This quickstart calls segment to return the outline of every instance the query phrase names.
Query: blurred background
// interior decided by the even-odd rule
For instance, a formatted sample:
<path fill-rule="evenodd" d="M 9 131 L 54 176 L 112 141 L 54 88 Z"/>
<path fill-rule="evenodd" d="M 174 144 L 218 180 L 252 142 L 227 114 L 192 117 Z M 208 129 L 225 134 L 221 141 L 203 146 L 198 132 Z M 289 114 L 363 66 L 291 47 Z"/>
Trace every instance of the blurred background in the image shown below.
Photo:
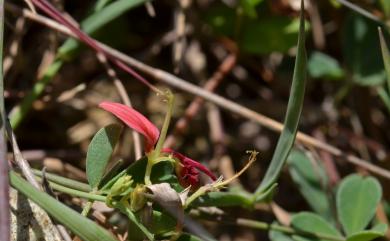
<path fill-rule="evenodd" d="M 176 1 L 160 0 L 125 11 L 93 33 L 93 37 L 153 67 L 164 70 L 200 87 L 213 80 L 216 84 L 215 93 L 273 119 L 283 122 L 291 84 L 298 32 L 300 0 L 180 0 Z M 85 181 L 85 153 L 92 137 L 102 126 L 117 121 L 110 115 L 96 107 L 103 100 L 121 101 L 116 89 L 94 52 L 82 45 L 69 51 L 62 46 L 68 37 L 22 16 L 16 9 L 26 7 L 22 1 L 7 2 L 5 37 L 5 62 L 6 107 L 12 118 L 20 146 L 26 158 L 36 167 L 47 166 L 48 170 Z M 388 144 L 390 140 L 389 121 L 390 101 L 378 35 L 378 27 L 382 27 L 386 39 L 390 40 L 387 32 L 390 28 L 390 0 L 360 0 L 347 2 L 334 0 L 306 0 L 305 5 L 306 27 L 306 42 L 308 62 L 306 95 L 299 130 L 316 138 L 385 168 L 389 168 Z M 255 149 L 260 152 L 258 160 L 239 180 L 246 190 L 253 191 L 260 182 L 273 153 L 279 134 L 260 125 L 205 102 L 197 112 L 190 114 L 186 125 L 175 130 L 176 122 L 184 116 L 195 96 L 173 88 L 176 98 L 175 110 L 170 133 L 177 133 L 170 144 L 187 155 L 210 166 L 215 173 L 229 175 L 242 168 L 247 158 L 245 151 Z M 311 210 L 312 205 L 302 196 L 296 181 L 292 179 L 290 167 L 286 167 L 281 177 L 274 204 L 270 206 L 264 205 L 250 211 L 238 208 L 227 211 L 233 215 L 271 222 L 287 212 Z M 119 79 L 123 82 L 134 107 L 160 127 L 166 110 L 165 104 L 145 86 L 129 75 L 116 69 Z M 220 240 L 267 240 L 267 232 L 206 222 L 212 233 Z M 342 176 L 361 170 L 322 151 L 306 150 L 325 163 L 330 185 L 335 185 Z M 91 14 L 99 1 L 74 1 L 52 0 L 53 4 L 80 23 Z M 129 163 L 135 160 L 130 130 L 126 130 L 114 159 L 122 158 Z M 31 102 L 31 108 L 20 112 L 16 109 L 33 88 L 42 88 L 42 94 Z M 170 88 L 141 73 L 148 80 L 162 89 Z M 388 183 L 383 180 L 384 198 L 389 198 Z"/>

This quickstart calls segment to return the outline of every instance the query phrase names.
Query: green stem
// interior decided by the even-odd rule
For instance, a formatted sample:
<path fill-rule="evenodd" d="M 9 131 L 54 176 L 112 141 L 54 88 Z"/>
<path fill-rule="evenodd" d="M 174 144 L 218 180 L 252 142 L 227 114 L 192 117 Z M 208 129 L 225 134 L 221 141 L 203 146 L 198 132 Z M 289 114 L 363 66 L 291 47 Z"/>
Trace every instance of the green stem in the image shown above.
<path fill-rule="evenodd" d="M 152 233 L 139 221 L 135 215 L 130 209 L 123 205 L 124 204 L 119 203 L 119 204 L 114 207 L 117 208 L 129 218 L 145 235 L 150 241 L 154 241 L 154 237 Z"/>
<path fill-rule="evenodd" d="M 156 145 L 156 148 L 151 152 L 147 154 L 148 160 L 145 173 L 144 181 L 146 185 L 150 185 L 152 184 L 150 178 L 152 170 L 153 165 L 155 165 L 158 161 L 159 163 L 159 156 L 160 156 L 163 145 L 166 139 L 167 134 L 169 126 L 173 111 L 174 103 L 174 96 L 169 90 L 165 93 L 165 97 L 167 100 L 168 104 L 168 108 L 160 134 L 160 136 Z"/>
<path fill-rule="evenodd" d="M 92 190 L 88 184 L 81 182 L 77 181 L 67 178 L 54 174 L 49 173 L 45 173 L 45 177 L 50 181 L 61 185 L 66 187 L 74 189 L 85 192 L 91 192 Z M 42 172 L 40 171 L 41 170 L 31 169 L 34 174 L 39 177 L 42 177 Z"/>
<path fill-rule="evenodd" d="M 207 192 L 209 191 L 209 187 L 205 186 L 201 186 L 197 191 L 190 196 L 188 198 L 185 203 L 184 208 L 186 208 L 195 200 L 199 197 L 203 195 Z"/>
<path fill-rule="evenodd" d="M 146 165 L 145 175 L 144 179 L 145 185 L 150 185 L 152 184 L 151 181 L 150 177 L 151 175 L 152 168 L 154 164 L 152 160 L 148 158 L 147 167 Z"/>
<path fill-rule="evenodd" d="M 93 205 L 93 201 L 88 201 L 84 207 L 82 211 L 81 215 L 86 216 L 84 217 L 88 216 L 89 212 L 91 209 Z"/>
<path fill-rule="evenodd" d="M 155 149 L 154 151 L 156 156 L 155 155 L 154 159 L 157 159 L 160 155 L 164 142 L 165 142 L 169 126 L 173 111 L 174 105 L 174 95 L 168 90 L 165 95 L 167 99 L 168 105 L 168 110 L 164 120 L 163 126 L 160 133 L 160 136 Z"/>
<path fill-rule="evenodd" d="M 90 193 L 88 193 L 70 188 L 64 186 L 51 182 L 49 182 L 51 187 L 56 190 L 61 192 L 66 193 L 71 195 L 96 201 L 105 202 L 106 202 L 106 197 L 103 196 Z"/>

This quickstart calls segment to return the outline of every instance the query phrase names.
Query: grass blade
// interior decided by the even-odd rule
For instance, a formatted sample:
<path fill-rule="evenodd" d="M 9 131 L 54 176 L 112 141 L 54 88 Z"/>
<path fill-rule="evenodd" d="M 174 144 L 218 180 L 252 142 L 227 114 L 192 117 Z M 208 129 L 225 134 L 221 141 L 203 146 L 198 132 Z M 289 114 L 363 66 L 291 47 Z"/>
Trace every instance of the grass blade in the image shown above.
<path fill-rule="evenodd" d="M 390 55 L 389 50 L 386 44 L 383 33 L 381 29 L 382 28 L 378 28 L 380 43 L 382 54 L 383 61 L 386 73 L 387 79 L 387 84 L 388 90 L 390 93 Z"/>
<path fill-rule="evenodd" d="M 68 228 L 75 234 L 83 240 L 90 241 L 118 241 L 109 232 L 92 221 L 80 215 L 80 214 L 66 206 L 47 194 L 36 189 L 30 184 L 22 178 L 18 176 L 15 172 L 11 171 L 10 173 L 10 181 L 12 186 L 45 210 L 48 213 L 58 221 Z"/>
<path fill-rule="evenodd" d="M 301 1 L 300 29 L 299 32 L 297 53 L 290 96 L 287 108 L 287 111 L 284 123 L 284 127 L 277 144 L 272 160 L 263 180 L 255 192 L 255 196 L 259 195 L 264 192 L 275 183 L 294 143 L 304 98 L 306 77 L 306 61 L 305 38 L 305 27 L 303 1 Z"/>

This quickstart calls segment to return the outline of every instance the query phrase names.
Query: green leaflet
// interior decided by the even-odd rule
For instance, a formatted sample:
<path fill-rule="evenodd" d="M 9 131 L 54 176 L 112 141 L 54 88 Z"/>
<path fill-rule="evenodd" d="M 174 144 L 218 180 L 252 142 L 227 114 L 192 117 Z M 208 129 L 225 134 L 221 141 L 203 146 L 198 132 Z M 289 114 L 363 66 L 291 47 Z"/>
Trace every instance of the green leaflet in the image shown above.
<path fill-rule="evenodd" d="M 382 195 L 382 189 L 378 181 L 372 177 L 364 177 L 354 174 L 353 174 L 343 179 L 338 189 L 336 199 L 337 210 L 340 223 L 341 223 L 346 234 L 349 236 L 357 232 L 363 231 L 373 217 L 378 204 Z"/>
<path fill-rule="evenodd" d="M 88 182 L 92 188 L 96 188 L 99 184 L 102 178 L 107 165 L 111 158 L 112 154 L 119 139 L 122 127 L 121 125 L 115 124 L 111 124 L 102 128 L 96 133 L 91 142 L 88 148 L 87 156 L 86 161 L 86 170 Z"/>

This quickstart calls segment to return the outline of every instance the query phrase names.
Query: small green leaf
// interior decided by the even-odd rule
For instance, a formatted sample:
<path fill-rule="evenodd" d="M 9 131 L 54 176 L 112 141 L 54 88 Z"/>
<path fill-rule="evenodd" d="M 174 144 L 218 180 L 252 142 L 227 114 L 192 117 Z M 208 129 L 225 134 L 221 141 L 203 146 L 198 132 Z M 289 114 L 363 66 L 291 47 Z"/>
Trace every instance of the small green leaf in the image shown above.
<path fill-rule="evenodd" d="M 367 231 L 362 231 L 354 234 L 349 237 L 348 237 L 346 241 L 369 241 L 380 237 L 384 235 L 382 233 L 369 230 Z"/>
<path fill-rule="evenodd" d="M 10 181 L 12 186 L 16 189 L 34 202 L 42 208 L 51 216 L 66 227 L 83 240 L 98 241 L 118 241 L 110 233 L 103 228 L 97 225 L 96 223 L 81 215 L 47 194 L 43 192 L 38 190 L 22 178 L 18 176 L 15 172 L 11 171 L 10 173 Z"/>
<path fill-rule="evenodd" d="M 345 61 L 348 68 L 352 73 L 352 79 L 356 84 L 364 86 L 373 86 L 382 84 L 385 79 L 385 73 L 383 69 L 380 57 L 381 51 L 376 39 L 372 37 L 377 34 L 377 25 L 364 17 L 357 14 L 351 14 L 347 19 L 344 29 L 343 48 L 342 48 Z"/>
<path fill-rule="evenodd" d="M 331 236 L 338 237 L 342 237 L 340 233 L 330 224 L 320 216 L 316 214 L 308 212 L 302 212 L 292 216 L 291 225 L 296 229 L 302 231 L 313 233 L 318 233 L 325 234 Z M 327 239 L 319 239 L 319 241 L 330 241 Z"/>
<path fill-rule="evenodd" d="M 337 80 L 343 77 L 344 77 L 344 73 L 343 69 L 339 65 L 338 61 L 330 56 L 320 52 L 315 51 L 311 55 L 308 61 L 308 72 L 311 77 L 316 78 L 322 78 L 334 80 Z"/>
<path fill-rule="evenodd" d="M 289 236 L 279 231 L 271 230 L 270 230 L 268 235 L 270 240 L 273 241 L 293 241 L 293 239 Z"/>
<path fill-rule="evenodd" d="M 241 35 L 239 42 L 241 49 L 245 52 L 252 54 L 268 54 L 276 51 L 279 52 L 286 53 L 290 49 L 296 45 L 296 41 L 298 37 L 299 33 L 299 19 L 293 19 L 285 17 L 269 17 L 262 19 L 257 19 L 249 21 L 242 26 Z"/>
<path fill-rule="evenodd" d="M 354 234 L 347 238 L 347 241 L 369 241 L 373 239 L 375 239 L 379 237 L 384 236 L 387 229 L 387 225 L 383 223 L 380 223 L 376 225 L 370 230 L 362 231 Z"/>
<path fill-rule="evenodd" d="M 373 217 L 378 204 L 382 195 L 382 189 L 378 181 L 372 177 L 363 177 L 355 174 L 344 178 L 339 187 L 337 192 L 336 201 L 337 209 L 339 220 L 343 227 L 345 232 L 348 236 L 355 233 L 363 230 L 369 223 Z"/>
<path fill-rule="evenodd" d="M 122 126 L 117 124 L 111 124 L 103 128 L 98 131 L 93 138 L 88 148 L 87 156 L 86 161 L 86 170 L 88 182 L 91 187 L 94 188 L 98 186 L 102 178 L 107 165 L 115 148 L 117 142 L 119 138 L 121 132 Z"/>
<path fill-rule="evenodd" d="M 284 123 L 284 127 L 279 139 L 273 156 L 264 178 L 255 193 L 255 198 L 263 193 L 274 184 L 279 176 L 285 162 L 294 143 L 304 99 L 306 76 L 306 61 L 305 38 L 305 23 L 303 15 L 304 15 L 303 11 L 301 10 L 299 34 L 298 40 L 296 61 L 295 64 L 292 84 L 290 96 L 287 108 L 287 111 Z M 303 0 L 301 3 L 303 8 Z"/>
<path fill-rule="evenodd" d="M 240 6 L 242 7 L 244 14 L 252 18 L 256 18 L 257 16 L 256 7 L 264 0 L 241 0 L 240 2 Z"/>
<path fill-rule="evenodd" d="M 293 149 L 290 154 L 288 158 L 289 170 L 291 176 L 294 182 L 297 186 L 302 195 L 308 203 L 312 209 L 323 217 L 328 221 L 332 219 L 332 213 L 330 201 L 327 195 L 326 190 L 328 179 L 326 174 L 323 168 L 320 163 L 312 163 L 308 157 L 306 156 L 304 152 L 294 149 Z"/>
<path fill-rule="evenodd" d="M 382 233 L 384 235 L 386 232 L 388 228 L 388 225 L 384 223 L 380 223 L 376 224 L 373 228 L 372 226 L 371 231 L 374 231 Z"/>

